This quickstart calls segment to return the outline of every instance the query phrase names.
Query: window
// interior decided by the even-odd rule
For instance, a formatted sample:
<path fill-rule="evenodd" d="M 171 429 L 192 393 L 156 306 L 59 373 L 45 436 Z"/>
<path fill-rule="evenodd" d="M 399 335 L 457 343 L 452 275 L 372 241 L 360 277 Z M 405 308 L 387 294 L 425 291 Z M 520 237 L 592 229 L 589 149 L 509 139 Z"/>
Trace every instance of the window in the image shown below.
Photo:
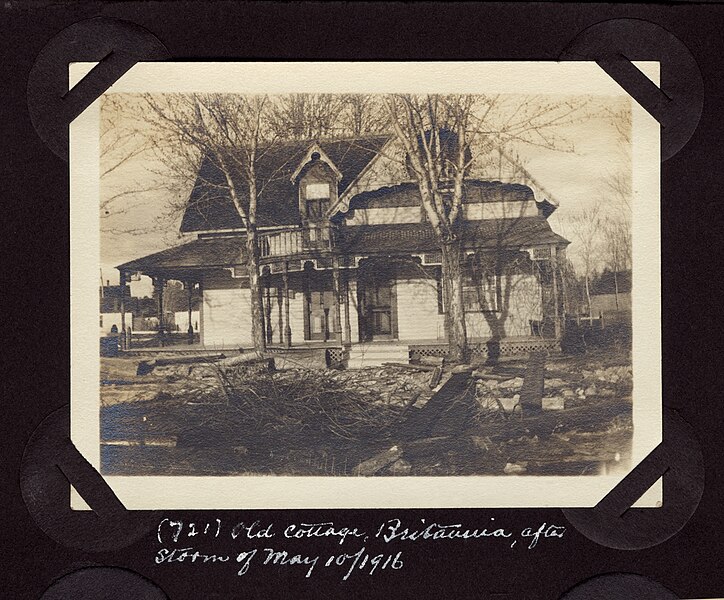
<path fill-rule="evenodd" d="M 305 192 L 305 203 L 303 207 L 306 213 L 307 220 L 316 221 L 323 220 L 330 205 L 330 183 L 324 183 L 307 183 L 304 188 Z"/>
<path fill-rule="evenodd" d="M 464 279 L 463 290 L 463 294 L 464 308 L 466 312 L 498 312 L 502 304 L 502 293 L 500 283 L 500 278 L 497 274 L 490 272 L 485 272 L 472 277 Z"/>
<path fill-rule="evenodd" d="M 324 199 L 308 199 L 306 202 L 306 214 L 308 219 L 313 220 L 320 220 L 324 218 L 329 207 L 329 198 Z"/>
<path fill-rule="evenodd" d="M 500 276 L 492 272 L 467 274 L 463 278 L 463 304 L 465 313 L 482 312 L 500 312 L 502 305 L 502 292 Z M 438 293 L 438 308 L 440 315 L 445 312 L 443 287 L 440 269 L 437 273 Z"/>
<path fill-rule="evenodd" d="M 308 200 L 315 199 L 329 199 L 330 195 L 330 187 L 328 183 L 307 183 L 306 186 L 306 197 Z"/>

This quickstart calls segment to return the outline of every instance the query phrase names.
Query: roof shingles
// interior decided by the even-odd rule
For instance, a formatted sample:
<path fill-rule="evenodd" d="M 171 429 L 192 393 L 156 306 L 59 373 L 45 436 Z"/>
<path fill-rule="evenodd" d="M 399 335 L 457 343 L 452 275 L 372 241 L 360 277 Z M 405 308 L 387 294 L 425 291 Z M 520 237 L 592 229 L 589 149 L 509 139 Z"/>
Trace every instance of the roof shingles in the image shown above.
<path fill-rule="evenodd" d="M 291 178 L 313 142 L 307 140 L 283 143 L 260 151 L 256 166 L 259 191 L 257 210 L 257 225 L 263 227 L 295 225 L 300 223 L 297 192 Z M 198 176 L 187 203 L 180 230 L 186 232 L 237 229 L 243 228 L 243 223 L 235 208 L 226 188 L 223 172 L 207 157 L 202 160 Z M 362 138 L 317 142 L 343 175 L 339 185 L 340 195 L 353 182 L 389 140 L 390 136 L 371 136 Z M 239 176 L 238 186 L 245 192 L 249 189 Z"/>

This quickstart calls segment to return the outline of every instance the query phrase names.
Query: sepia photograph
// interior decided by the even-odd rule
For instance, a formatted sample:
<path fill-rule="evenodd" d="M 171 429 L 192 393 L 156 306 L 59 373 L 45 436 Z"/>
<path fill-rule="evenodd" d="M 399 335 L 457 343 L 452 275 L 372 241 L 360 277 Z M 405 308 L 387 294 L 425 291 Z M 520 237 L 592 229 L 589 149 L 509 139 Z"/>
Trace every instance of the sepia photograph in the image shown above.
<path fill-rule="evenodd" d="M 311 63 L 185 64 L 141 63 L 119 80 L 71 125 L 71 228 L 73 364 L 72 439 L 129 508 L 170 508 L 472 506 L 593 506 L 661 441 L 658 124 L 594 63 Z M 76 82 L 93 66 L 79 63 L 70 72 Z M 656 80 L 657 63 L 641 63 L 639 68 Z M 657 504 L 654 490 L 644 507 Z"/>

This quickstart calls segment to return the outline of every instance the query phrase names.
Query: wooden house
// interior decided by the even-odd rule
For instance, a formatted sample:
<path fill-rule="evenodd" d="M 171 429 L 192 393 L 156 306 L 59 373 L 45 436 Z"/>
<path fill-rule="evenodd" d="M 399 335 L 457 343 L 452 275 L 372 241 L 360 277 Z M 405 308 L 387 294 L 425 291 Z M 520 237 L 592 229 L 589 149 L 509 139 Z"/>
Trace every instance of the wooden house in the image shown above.
<path fill-rule="evenodd" d="M 421 207 L 418 190 L 405 166 L 404 155 L 392 136 L 373 136 L 353 139 L 284 143 L 261 154 L 257 167 L 259 186 L 257 222 L 260 238 L 264 308 L 264 330 L 270 347 L 289 348 L 318 345 L 349 354 L 368 344 L 395 346 L 404 355 L 445 353 L 445 339 L 439 245 Z M 466 181 L 464 210 L 459 229 L 465 252 L 465 304 L 468 336 L 474 348 L 482 352 L 491 337 L 523 352 L 540 343 L 552 344 L 559 335 L 563 308 L 555 266 L 569 242 L 552 231 L 547 219 L 556 207 L 546 199 L 536 198 L 529 185 L 471 178 Z M 200 344 L 210 348 L 251 347 L 251 330 L 244 226 L 223 186 L 223 175 L 204 159 L 181 221 L 181 232 L 197 236 L 188 243 L 120 265 L 121 281 L 138 272 L 151 276 L 159 290 L 167 280 L 178 280 L 202 290 Z"/>

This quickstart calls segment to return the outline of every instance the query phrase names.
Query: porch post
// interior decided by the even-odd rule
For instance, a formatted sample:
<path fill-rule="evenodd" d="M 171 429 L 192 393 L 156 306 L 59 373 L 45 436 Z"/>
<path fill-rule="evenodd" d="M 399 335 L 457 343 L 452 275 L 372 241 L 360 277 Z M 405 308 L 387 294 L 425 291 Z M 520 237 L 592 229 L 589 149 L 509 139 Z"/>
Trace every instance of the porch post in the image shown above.
<path fill-rule="evenodd" d="M 278 284 L 277 287 L 277 310 L 279 314 L 279 343 L 284 345 L 284 320 L 282 317 L 282 313 L 283 309 L 282 305 L 284 301 L 284 294 Z"/>
<path fill-rule="evenodd" d="M 158 335 L 160 346 L 165 346 L 165 335 L 164 312 L 163 297 L 164 293 L 165 279 L 161 277 L 155 277 L 153 281 L 157 292 L 157 314 L 159 325 Z"/>
<path fill-rule="evenodd" d="M 345 270 L 344 277 L 344 298 L 343 296 L 344 304 L 344 346 L 351 346 L 351 332 L 350 311 L 349 300 L 350 302 L 349 291 L 349 275 L 350 273 L 349 268 Z"/>
<path fill-rule="evenodd" d="M 120 343 L 121 350 L 125 350 L 127 346 L 126 341 L 126 326 L 125 305 L 126 271 L 120 271 L 119 279 L 120 289 L 120 304 L 121 320 Z"/>
<path fill-rule="evenodd" d="M 557 254 L 557 246 L 551 246 L 551 265 L 553 284 L 552 293 L 553 291 L 554 311 L 554 330 L 556 339 L 560 339 L 561 335 L 561 326 L 559 312 L 558 283 Z"/>
<path fill-rule="evenodd" d="M 333 276 L 333 295 L 335 320 L 334 327 L 334 336 L 337 343 L 341 346 L 342 344 L 342 335 L 341 320 L 340 301 L 341 293 L 340 284 L 339 261 L 337 255 L 333 259 L 333 268 L 332 272 Z"/>
<path fill-rule="evenodd" d="M 290 325 L 289 289 L 288 282 L 288 270 L 287 263 L 285 260 L 283 267 L 282 279 L 283 281 L 284 306 L 285 322 L 284 332 L 285 346 L 287 348 L 291 348 L 292 340 L 292 333 Z"/>
<path fill-rule="evenodd" d="M 272 328 L 271 317 L 272 309 L 271 305 L 270 282 L 270 275 L 265 276 L 265 299 L 264 316 L 266 340 L 267 344 L 272 343 L 273 332 Z"/>
<path fill-rule="evenodd" d="M 194 330 L 192 320 L 192 315 L 193 289 L 194 285 L 192 281 L 187 281 L 186 284 L 188 296 L 188 326 L 187 330 L 188 336 L 188 344 L 192 345 L 194 341 Z"/>

